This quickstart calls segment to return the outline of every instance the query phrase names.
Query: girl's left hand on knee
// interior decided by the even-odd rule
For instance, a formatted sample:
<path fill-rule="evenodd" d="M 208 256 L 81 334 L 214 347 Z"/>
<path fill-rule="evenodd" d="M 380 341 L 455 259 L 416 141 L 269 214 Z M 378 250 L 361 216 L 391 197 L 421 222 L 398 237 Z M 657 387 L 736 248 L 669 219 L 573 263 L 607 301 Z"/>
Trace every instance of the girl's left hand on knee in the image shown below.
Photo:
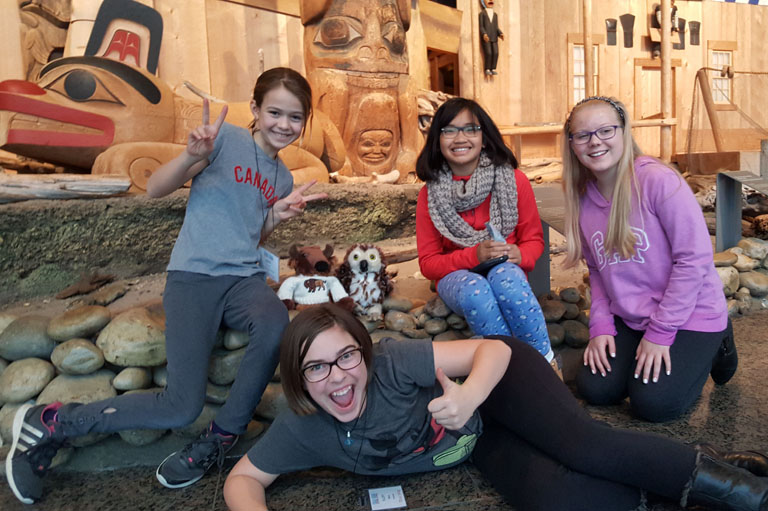
<path fill-rule="evenodd" d="M 643 338 L 637 348 L 636 355 L 637 364 L 634 373 L 635 380 L 639 378 L 642 373 L 643 383 L 647 384 L 651 377 L 653 383 L 657 383 L 661 372 L 662 362 L 666 370 L 667 375 L 671 375 L 671 368 L 670 347 L 656 344 L 649 341 L 645 338 Z"/>

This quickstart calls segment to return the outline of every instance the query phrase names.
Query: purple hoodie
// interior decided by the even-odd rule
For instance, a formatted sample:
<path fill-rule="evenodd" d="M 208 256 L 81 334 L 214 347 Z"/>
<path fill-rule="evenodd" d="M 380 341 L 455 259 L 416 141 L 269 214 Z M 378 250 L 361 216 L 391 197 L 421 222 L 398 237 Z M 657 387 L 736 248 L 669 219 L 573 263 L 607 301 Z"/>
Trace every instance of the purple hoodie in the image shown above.
<path fill-rule="evenodd" d="M 616 252 L 607 257 L 604 248 L 611 203 L 602 196 L 594 181 L 590 182 L 581 201 L 580 223 L 583 251 L 589 269 L 592 297 L 590 320 L 590 338 L 600 335 L 616 335 L 614 315 L 619 316 L 630 328 L 645 332 L 645 338 L 654 343 L 667 346 L 673 344 L 678 330 L 716 332 L 724 330 L 727 324 L 727 308 L 721 281 L 714 267 L 711 240 L 700 208 L 690 188 L 676 172 L 650 157 L 642 156 L 635 159 L 635 170 L 640 189 L 641 204 L 639 208 L 633 191 L 630 225 L 636 238 L 635 255 L 629 259 L 621 259 Z"/>

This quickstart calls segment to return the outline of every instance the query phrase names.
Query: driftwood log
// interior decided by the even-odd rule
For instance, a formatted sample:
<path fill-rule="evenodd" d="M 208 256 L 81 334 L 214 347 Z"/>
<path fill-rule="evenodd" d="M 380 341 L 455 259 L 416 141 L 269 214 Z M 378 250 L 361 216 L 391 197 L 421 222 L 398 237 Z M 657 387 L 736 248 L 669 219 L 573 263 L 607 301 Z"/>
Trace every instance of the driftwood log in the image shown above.
<path fill-rule="evenodd" d="M 33 199 L 63 199 L 108 197 L 122 194 L 129 189 L 131 182 L 129 176 L 115 175 L 46 174 L 42 175 L 36 175 L 0 173 L 0 203 L 5 203 Z"/>

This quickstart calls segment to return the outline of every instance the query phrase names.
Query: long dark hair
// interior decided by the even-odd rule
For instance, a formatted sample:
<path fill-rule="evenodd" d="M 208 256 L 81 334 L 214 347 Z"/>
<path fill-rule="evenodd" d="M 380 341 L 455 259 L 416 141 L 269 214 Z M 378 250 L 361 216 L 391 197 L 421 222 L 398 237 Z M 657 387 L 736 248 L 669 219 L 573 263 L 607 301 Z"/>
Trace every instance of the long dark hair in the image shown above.
<path fill-rule="evenodd" d="M 417 160 L 416 165 L 417 176 L 424 181 L 436 179 L 442 168 L 445 161 L 440 148 L 441 129 L 450 123 L 459 113 L 466 110 L 478 120 L 483 138 L 484 150 L 494 165 L 510 164 L 513 168 L 518 168 L 518 162 L 513 152 L 505 144 L 498 128 L 483 108 L 474 100 L 463 98 L 452 98 L 439 107 L 435 114 L 427 136 L 426 143 Z"/>
<path fill-rule="evenodd" d="M 260 75 L 254 87 L 252 98 L 257 107 L 261 107 L 265 96 L 268 92 L 276 88 L 283 87 L 290 92 L 298 99 L 301 104 L 304 117 L 304 126 L 305 128 L 312 113 L 312 95 L 311 88 L 307 80 L 300 74 L 292 69 L 284 67 L 277 67 L 268 70 Z M 252 131 L 255 127 L 255 121 L 251 121 L 249 127 Z"/>

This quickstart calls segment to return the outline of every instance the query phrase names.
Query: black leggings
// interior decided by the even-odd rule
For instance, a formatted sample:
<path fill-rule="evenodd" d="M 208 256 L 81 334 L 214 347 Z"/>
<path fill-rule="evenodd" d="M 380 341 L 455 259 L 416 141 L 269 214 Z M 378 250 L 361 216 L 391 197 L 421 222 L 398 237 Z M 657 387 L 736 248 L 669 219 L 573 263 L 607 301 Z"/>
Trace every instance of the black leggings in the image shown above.
<path fill-rule="evenodd" d="M 592 419 L 537 351 L 521 341 L 508 337 L 503 339 L 513 349 L 510 364 L 502 379 L 480 409 L 485 428 L 474 450 L 473 461 L 496 489 L 516 507 L 525 511 L 548 510 L 581 510 L 630 511 L 641 505 L 641 489 L 677 501 L 694 470 L 696 451 L 680 442 L 659 435 L 614 428 Z"/>
<path fill-rule="evenodd" d="M 662 368 L 658 382 L 644 384 L 641 379 L 633 378 L 636 365 L 635 354 L 644 332 L 631 329 L 617 316 L 614 323 L 618 333 L 615 337 L 616 357 L 609 360 L 612 370 L 603 377 L 598 373 L 593 375 L 589 367 L 581 367 L 577 376 L 577 387 L 580 395 L 592 405 L 616 404 L 628 397 L 633 414 L 643 419 L 655 422 L 662 422 L 675 419 L 688 410 L 700 395 L 712 368 L 712 362 L 725 337 L 733 334 L 730 319 L 726 330 L 719 332 L 700 332 L 688 330 L 678 330 L 674 344 L 669 348 L 672 370 L 669 376 L 665 373 L 666 368 Z"/>

